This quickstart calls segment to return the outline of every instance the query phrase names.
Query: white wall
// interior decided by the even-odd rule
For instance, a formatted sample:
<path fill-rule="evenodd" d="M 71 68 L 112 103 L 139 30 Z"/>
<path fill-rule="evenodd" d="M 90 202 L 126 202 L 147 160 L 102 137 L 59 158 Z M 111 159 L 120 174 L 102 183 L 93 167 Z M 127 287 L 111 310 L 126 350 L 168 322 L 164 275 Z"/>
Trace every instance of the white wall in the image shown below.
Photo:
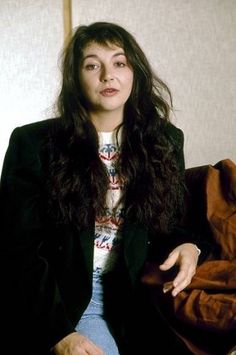
<path fill-rule="evenodd" d="M 73 0 L 73 22 L 74 26 L 102 20 L 116 22 L 122 25 L 132 32 L 142 46 L 153 66 L 159 74 L 167 83 L 172 91 L 176 110 L 174 119 L 174 123 L 184 130 L 185 136 L 185 154 L 187 167 L 205 164 L 213 164 L 222 159 L 229 158 L 236 163 L 236 0 L 119 0 Z"/>
<path fill-rule="evenodd" d="M 58 67 L 58 56 L 63 44 L 63 23 L 62 4 L 61 0 L 55 0 L 51 1 L 43 0 L 0 0 L 0 41 L 1 45 L 0 58 L 0 171 L 8 142 L 10 133 L 14 127 L 30 122 L 41 120 L 50 117 L 53 105 L 59 85 L 60 75 Z"/>
<path fill-rule="evenodd" d="M 87 0 L 73 0 L 73 25 L 86 24 L 100 20 L 114 21 L 121 24 L 133 33 L 143 48 L 154 67 L 171 88 L 173 94 L 176 111 L 173 120 L 185 132 L 185 154 L 187 167 L 205 164 L 213 164 L 221 159 L 229 158 L 236 162 L 236 44 L 236 0 Z M 0 171 L 10 133 L 15 126 L 43 119 L 51 116 L 51 108 L 59 88 L 60 76 L 58 66 L 58 57 L 63 44 L 62 0 L 0 0 L 0 114 Z"/>

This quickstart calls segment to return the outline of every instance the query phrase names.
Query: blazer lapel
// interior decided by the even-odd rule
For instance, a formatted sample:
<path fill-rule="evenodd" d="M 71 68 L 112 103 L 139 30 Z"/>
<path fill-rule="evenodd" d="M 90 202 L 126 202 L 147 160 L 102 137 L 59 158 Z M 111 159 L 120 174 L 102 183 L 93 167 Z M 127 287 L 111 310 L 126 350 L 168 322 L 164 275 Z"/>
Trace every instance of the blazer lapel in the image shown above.
<path fill-rule="evenodd" d="M 88 272 L 89 281 L 93 282 L 92 281 L 93 266 L 94 246 L 94 225 L 93 227 L 92 225 L 87 228 L 81 231 L 79 235 L 80 241 L 80 243 L 84 257 L 85 264 Z"/>
<path fill-rule="evenodd" d="M 148 250 L 148 233 L 147 228 L 138 224 L 133 223 L 128 221 L 126 221 L 124 225 L 123 233 L 124 241 L 124 251 L 125 261 L 130 274 L 131 280 L 135 283 L 137 279 L 143 265 L 146 259 Z"/>

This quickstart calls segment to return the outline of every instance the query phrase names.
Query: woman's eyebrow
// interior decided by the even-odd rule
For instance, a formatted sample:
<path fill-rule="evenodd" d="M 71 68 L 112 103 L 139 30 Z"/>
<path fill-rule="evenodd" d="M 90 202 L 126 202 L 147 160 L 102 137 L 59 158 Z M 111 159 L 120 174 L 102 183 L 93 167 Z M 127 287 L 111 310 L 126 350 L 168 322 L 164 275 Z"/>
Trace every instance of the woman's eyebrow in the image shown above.
<path fill-rule="evenodd" d="M 89 54 L 84 57 L 83 56 L 83 61 L 84 61 L 88 58 L 94 58 L 98 59 L 99 57 L 98 55 L 94 54 L 90 53 L 92 54 Z M 116 57 L 121 55 L 126 56 L 124 52 L 119 52 L 115 53 L 112 57 Z"/>
<path fill-rule="evenodd" d="M 117 52 L 119 53 L 115 53 L 113 56 L 113 57 L 121 55 L 126 56 L 124 52 Z"/>

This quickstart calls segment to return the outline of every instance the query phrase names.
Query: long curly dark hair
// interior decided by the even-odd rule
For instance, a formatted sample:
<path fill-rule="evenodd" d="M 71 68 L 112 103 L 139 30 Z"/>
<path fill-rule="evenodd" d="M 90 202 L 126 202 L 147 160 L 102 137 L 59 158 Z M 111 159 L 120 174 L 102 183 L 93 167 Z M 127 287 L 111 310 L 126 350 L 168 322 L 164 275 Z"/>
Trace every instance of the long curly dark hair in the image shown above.
<path fill-rule="evenodd" d="M 134 80 L 131 94 L 125 105 L 121 132 L 120 155 L 117 165 L 119 175 L 125 186 L 122 198 L 125 208 L 125 216 L 145 225 L 156 231 L 166 232 L 170 230 L 181 214 L 183 203 L 183 168 L 178 160 L 178 154 L 182 154 L 182 138 L 170 122 L 169 115 L 172 108 L 171 94 L 165 83 L 154 74 L 144 53 L 132 35 L 119 25 L 105 22 L 98 22 L 90 25 L 78 27 L 63 54 L 63 81 L 57 104 L 59 115 L 57 119 L 57 128 L 51 137 L 50 190 L 53 208 L 59 212 L 58 218 L 68 223 L 74 222 L 79 229 L 88 225 L 92 215 L 102 215 L 106 207 L 106 194 L 109 184 L 109 178 L 105 167 L 98 155 L 98 135 L 94 126 L 89 118 L 84 97 L 80 86 L 79 73 L 84 48 L 92 42 L 104 45 L 114 44 L 123 48 L 129 64 L 133 70 Z"/>

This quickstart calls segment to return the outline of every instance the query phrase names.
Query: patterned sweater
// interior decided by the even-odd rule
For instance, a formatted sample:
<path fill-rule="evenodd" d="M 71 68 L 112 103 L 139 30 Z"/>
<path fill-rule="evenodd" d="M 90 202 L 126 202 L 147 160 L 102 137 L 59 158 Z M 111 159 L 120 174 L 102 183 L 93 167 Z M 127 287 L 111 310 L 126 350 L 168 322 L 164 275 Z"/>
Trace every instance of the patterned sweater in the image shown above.
<path fill-rule="evenodd" d="M 116 131 L 111 132 L 99 132 L 99 154 L 100 158 L 105 165 L 108 172 L 110 182 L 108 191 L 107 192 L 107 206 L 105 215 L 98 218 L 96 218 L 95 225 L 94 259 L 94 270 L 100 269 L 101 272 L 111 271 L 118 261 L 121 242 L 121 228 L 123 221 L 123 209 L 119 201 L 123 187 L 117 174 L 116 163 L 119 156 L 119 147 L 116 140 Z"/>

